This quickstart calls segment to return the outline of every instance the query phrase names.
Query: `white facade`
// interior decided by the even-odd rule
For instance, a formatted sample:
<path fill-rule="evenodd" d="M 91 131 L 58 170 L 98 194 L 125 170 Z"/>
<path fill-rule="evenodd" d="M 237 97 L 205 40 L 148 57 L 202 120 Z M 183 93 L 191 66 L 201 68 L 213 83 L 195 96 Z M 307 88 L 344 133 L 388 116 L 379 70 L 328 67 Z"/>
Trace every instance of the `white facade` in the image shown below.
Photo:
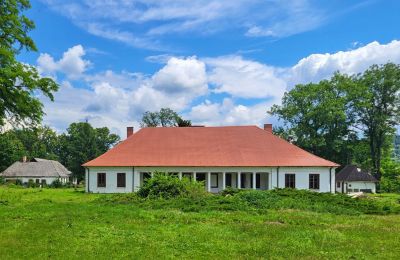
<path fill-rule="evenodd" d="M 205 182 L 205 189 L 212 193 L 216 193 L 222 191 L 228 186 L 230 181 L 231 187 L 236 188 L 257 189 L 264 190 L 277 188 L 285 188 L 285 174 L 295 174 L 295 189 L 309 189 L 310 178 L 310 174 L 315 174 L 319 176 L 319 189 L 311 189 L 318 192 L 335 192 L 335 168 L 331 167 L 87 167 L 85 179 L 86 187 L 86 192 L 101 193 L 124 193 L 137 191 L 141 186 L 145 177 L 156 171 L 163 172 L 167 172 L 175 174 L 180 178 L 187 176 L 195 179 L 204 178 Z M 125 187 L 117 187 L 117 177 L 118 173 L 125 173 Z M 106 178 L 105 183 L 105 187 L 98 187 L 98 174 L 105 173 Z"/>
<path fill-rule="evenodd" d="M 376 183 L 374 182 L 360 181 L 350 181 L 346 182 L 337 182 L 336 185 L 336 192 L 341 193 L 346 193 L 365 192 L 369 192 L 376 193 Z"/>

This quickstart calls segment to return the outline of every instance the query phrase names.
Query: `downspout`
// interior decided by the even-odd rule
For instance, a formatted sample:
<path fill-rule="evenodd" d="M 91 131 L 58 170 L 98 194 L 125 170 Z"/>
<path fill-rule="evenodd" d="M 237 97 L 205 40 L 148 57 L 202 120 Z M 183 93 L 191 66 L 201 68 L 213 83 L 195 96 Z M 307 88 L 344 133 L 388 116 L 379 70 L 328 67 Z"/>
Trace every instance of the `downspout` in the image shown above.
<path fill-rule="evenodd" d="M 330 193 L 332 193 L 332 167 L 330 167 L 330 172 L 329 170 L 330 176 L 329 174 L 330 178 L 329 177 L 330 181 L 329 179 L 330 189 Z"/>

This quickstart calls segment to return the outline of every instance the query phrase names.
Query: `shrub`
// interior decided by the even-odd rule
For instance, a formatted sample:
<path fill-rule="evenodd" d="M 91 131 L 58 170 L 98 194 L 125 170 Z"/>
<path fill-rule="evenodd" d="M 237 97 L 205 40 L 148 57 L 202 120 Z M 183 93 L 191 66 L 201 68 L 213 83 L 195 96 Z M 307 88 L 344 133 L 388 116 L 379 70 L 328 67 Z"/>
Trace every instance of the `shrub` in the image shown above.
<path fill-rule="evenodd" d="M 37 186 L 33 179 L 29 179 L 27 185 L 28 188 L 33 188 L 37 187 Z"/>
<path fill-rule="evenodd" d="M 143 198 L 162 198 L 167 199 L 179 197 L 185 197 L 196 198 L 201 197 L 206 195 L 203 184 L 200 182 L 193 182 L 186 178 L 184 178 L 181 180 L 175 176 L 160 172 L 155 172 L 152 178 L 147 180 L 139 190 L 138 195 Z"/>
<path fill-rule="evenodd" d="M 49 187 L 54 188 L 59 188 L 63 187 L 63 183 L 58 179 L 54 180 L 49 186 Z"/>
<path fill-rule="evenodd" d="M 22 186 L 23 184 L 22 180 L 20 179 L 16 179 L 15 184 L 15 185 Z"/>
<path fill-rule="evenodd" d="M 234 195 L 242 191 L 244 191 L 236 188 L 228 187 L 226 189 L 221 192 L 221 195 L 225 196 L 230 195 Z"/>
<path fill-rule="evenodd" d="M 2 176 L 0 176 L 0 185 L 2 185 L 6 183 L 6 181 L 4 177 Z"/>

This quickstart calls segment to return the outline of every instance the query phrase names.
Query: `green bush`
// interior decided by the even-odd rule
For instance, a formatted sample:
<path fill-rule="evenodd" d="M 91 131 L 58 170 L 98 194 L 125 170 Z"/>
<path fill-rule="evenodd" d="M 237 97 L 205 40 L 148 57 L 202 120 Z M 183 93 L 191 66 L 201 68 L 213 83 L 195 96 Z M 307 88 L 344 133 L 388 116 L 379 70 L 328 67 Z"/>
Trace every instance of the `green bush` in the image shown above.
<path fill-rule="evenodd" d="M 62 188 L 64 186 L 62 182 L 58 179 L 54 180 L 49 186 L 49 187 L 54 188 Z"/>
<path fill-rule="evenodd" d="M 37 186 L 33 179 L 29 179 L 27 185 L 25 185 L 29 188 L 33 188 L 37 187 Z"/>
<path fill-rule="evenodd" d="M 5 178 L 2 176 L 0 176 L 0 185 L 4 185 L 6 182 Z"/>
<path fill-rule="evenodd" d="M 235 188 L 229 187 L 226 188 L 226 189 L 221 192 L 221 195 L 225 196 L 230 195 L 234 195 L 242 191 L 243 191 L 243 190 Z"/>
<path fill-rule="evenodd" d="M 139 190 L 138 195 L 143 198 L 162 198 L 167 199 L 179 197 L 185 197 L 196 198 L 205 196 L 207 193 L 205 192 L 203 184 L 200 182 L 193 182 L 186 178 L 184 178 L 181 180 L 175 176 L 160 172 L 155 172 L 152 178 L 147 180 Z"/>
<path fill-rule="evenodd" d="M 16 179 L 15 184 L 15 185 L 22 186 L 23 184 L 22 180 L 20 179 Z"/>

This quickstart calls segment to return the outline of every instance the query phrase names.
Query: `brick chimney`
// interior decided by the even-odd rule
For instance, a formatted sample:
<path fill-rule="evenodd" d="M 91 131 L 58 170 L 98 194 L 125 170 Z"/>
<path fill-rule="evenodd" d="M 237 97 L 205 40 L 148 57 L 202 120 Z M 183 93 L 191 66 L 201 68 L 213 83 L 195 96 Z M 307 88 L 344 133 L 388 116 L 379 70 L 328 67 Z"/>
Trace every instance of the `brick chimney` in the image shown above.
<path fill-rule="evenodd" d="M 264 124 L 264 130 L 269 132 L 272 133 L 272 124 Z"/>
<path fill-rule="evenodd" d="M 134 132 L 134 127 L 127 127 L 127 138 L 129 138 Z"/>

